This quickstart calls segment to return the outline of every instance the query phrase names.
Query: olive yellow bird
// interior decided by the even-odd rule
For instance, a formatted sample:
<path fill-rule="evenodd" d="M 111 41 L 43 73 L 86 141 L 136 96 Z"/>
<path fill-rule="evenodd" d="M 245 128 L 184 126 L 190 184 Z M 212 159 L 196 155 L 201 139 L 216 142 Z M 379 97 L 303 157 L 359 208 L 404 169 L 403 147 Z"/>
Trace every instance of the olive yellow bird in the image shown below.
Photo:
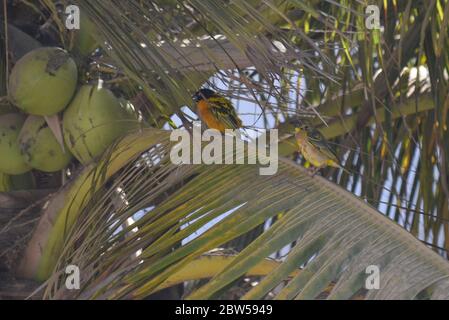
<path fill-rule="evenodd" d="M 218 130 L 222 133 L 224 133 L 225 129 L 237 129 L 242 127 L 242 121 L 238 116 L 231 101 L 210 89 L 201 89 L 194 94 L 193 98 L 197 105 L 198 114 L 201 119 L 207 126 L 209 128 Z"/>
<path fill-rule="evenodd" d="M 337 156 L 321 133 L 321 132 L 307 124 L 301 124 L 295 128 L 295 138 L 300 151 L 303 157 L 316 169 L 312 172 L 316 173 L 321 168 L 328 166 L 337 168 L 341 168 L 346 171 L 340 164 Z"/>

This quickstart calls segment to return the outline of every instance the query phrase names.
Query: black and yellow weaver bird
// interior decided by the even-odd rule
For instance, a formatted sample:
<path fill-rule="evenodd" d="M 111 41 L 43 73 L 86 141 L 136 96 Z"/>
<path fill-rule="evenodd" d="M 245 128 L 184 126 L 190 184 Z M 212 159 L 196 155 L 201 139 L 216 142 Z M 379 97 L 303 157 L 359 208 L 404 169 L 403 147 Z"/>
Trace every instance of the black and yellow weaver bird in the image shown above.
<path fill-rule="evenodd" d="M 295 138 L 300 152 L 307 161 L 314 167 L 313 174 L 314 174 L 320 169 L 327 166 L 338 168 L 340 168 L 346 171 L 340 164 L 337 156 L 328 143 L 320 131 L 310 125 L 303 123 L 301 123 L 295 127 Z"/>
<path fill-rule="evenodd" d="M 202 88 L 193 95 L 194 100 L 197 104 L 198 114 L 202 121 L 206 124 L 208 128 L 217 130 L 224 134 L 225 129 L 237 129 L 242 128 L 242 120 L 239 118 L 231 101 L 210 89 L 206 89 Z"/>

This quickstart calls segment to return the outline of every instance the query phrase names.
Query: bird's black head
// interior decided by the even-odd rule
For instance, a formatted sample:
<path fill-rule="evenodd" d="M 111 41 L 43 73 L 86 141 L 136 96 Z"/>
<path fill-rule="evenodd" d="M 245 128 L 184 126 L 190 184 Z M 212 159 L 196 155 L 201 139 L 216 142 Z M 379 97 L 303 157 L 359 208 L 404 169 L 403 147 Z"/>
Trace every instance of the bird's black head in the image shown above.
<path fill-rule="evenodd" d="M 296 131 L 298 131 L 298 129 L 304 130 L 305 131 L 309 131 L 312 127 L 309 121 L 305 119 L 301 119 L 297 118 L 298 119 L 291 119 L 289 122 L 295 126 Z"/>
<path fill-rule="evenodd" d="M 198 102 L 204 99 L 207 99 L 217 94 L 212 90 L 210 89 L 203 88 L 196 92 L 193 96 L 194 101 L 197 102 Z"/>

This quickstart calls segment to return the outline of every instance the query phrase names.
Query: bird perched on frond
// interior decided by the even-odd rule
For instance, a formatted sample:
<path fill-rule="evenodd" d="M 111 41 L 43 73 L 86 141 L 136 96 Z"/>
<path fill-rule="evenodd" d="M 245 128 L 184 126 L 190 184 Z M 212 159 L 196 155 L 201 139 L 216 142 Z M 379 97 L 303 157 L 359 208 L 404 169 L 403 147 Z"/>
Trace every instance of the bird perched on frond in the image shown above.
<path fill-rule="evenodd" d="M 238 116 L 231 101 L 210 89 L 202 88 L 194 94 L 193 98 L 197 105 L 198 112 L 201 119 L 207 126 L 209 128 L 218 130 L 222 133 L 224 133 L 225 129 L 237 129 L 242 127 L 242 121 Z"/>
<path fill-rule="evenodd" d="M 321 168 L 328 166 L 342 169 L 346 171 L 340 164 L 337 156 L 321 133 L 321 132 L 310 125 L 303 123 L 301 123 L 295 127 L 295 138 L 300 151 L 303 156 L 315 169 L 312 174 L 314 174 Z"/>

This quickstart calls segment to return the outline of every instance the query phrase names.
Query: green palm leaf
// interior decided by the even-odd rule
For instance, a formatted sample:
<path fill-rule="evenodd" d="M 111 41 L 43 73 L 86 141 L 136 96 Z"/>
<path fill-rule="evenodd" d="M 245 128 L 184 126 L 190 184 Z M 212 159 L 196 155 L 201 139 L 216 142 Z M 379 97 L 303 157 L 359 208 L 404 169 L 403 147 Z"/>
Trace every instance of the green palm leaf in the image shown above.
<path fill-rule="evenodd" d="M 129 145 L 135 145 L 142 140 L 153 141 L 149 151 L 120 170 L 109 185 L 89 194 L 83 210 L 79 212 L 71 211 L 78 217 L 67 225 L 67 233 L 59 253 L 52 251 L 59 257 L 46 291 L 47 297 L 108 298 L 143 298 L 159 290 L 167 279 L 210 251 L 276 217 L 275 222 L 235 256 L 225 269 L 217 271 L 211 280 L 191 293 L 187 298 L 204 299 L 209 298 L 249 272 L 253 268 L 286 246 L 291 246 L 289 253 L 269 274 L 259 279 L 258 284 L 246 293 L 243 298 L 263 298 L 269 295 L 282 299 L 313 299 L 333 283 L 333 288 L 328 297 L 338 299 L 349 298 L 364 290 L 368 266 L 377 266 L 380 271 L 380 286 L 378 290 L 366 290 L 366 297 L 370 299 L 410 299 L 419 297 L 448 298 L 447 291 L 441 290 L 449 284 L 449 264 L 396 224 L 350 193 L 318 176 L 311 177 L 304 169 L 286 159 L 280 159 L 278 172 L 272 176 L 260 176 L 257 165 L 174 165 L 169 162 L 168 148 L 154 149 L 156 145 L 168 146 L 168 136 L 147 129 Z M 68 264 L 80 266 L 83 282 L 75 297 L 59 279 Z M 132 224 L 126 225 L 126 221 L 139 211 L 145 213 Z M 105 183 L 99 174 L 98 185 Z M 290 276 L 300 268 L 298 275 Z M 124 191 L 118 195 L 117 188 Z M 79 201 L 75 195 L 74 204 Z"/>

